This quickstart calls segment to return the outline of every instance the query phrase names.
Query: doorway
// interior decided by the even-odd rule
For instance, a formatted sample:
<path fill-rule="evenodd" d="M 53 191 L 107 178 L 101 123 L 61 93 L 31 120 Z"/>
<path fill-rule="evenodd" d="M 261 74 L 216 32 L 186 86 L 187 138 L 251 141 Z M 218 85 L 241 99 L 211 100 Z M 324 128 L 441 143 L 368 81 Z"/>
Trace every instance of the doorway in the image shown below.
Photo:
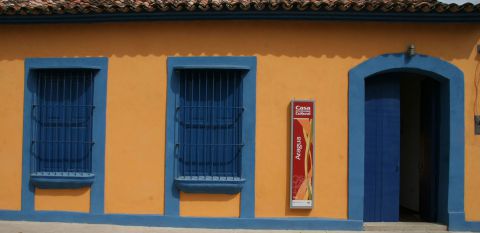
<path fill-rule="evenodd" d="M 439 162 L 441 137 L 440 124 L 443 112 L 440 99 L 441 83 L 427 76 L 413 73 L 401 72 L 395 72 L 372 76 L 365 80 L 365 126 L 364 199 L 364 222 L 386 222 L 411 221 L 437 222 Z"/>
<path fill-rule="evenodd" d="M 365 169 L 366 157 L 366 120 L 365 116 L 366 108 L 365 98 L 366 90 L 366 81 L 372 77 L 395 72 L 401 72 L 424 75 L 440 83 L 440 134 L 439 159 L 437 205 L 437 222 L 448 226 L 448 230 L 457 231 L 469 229 L 465 220 L 464 201 L 465 151 L 465 86 L 463 72 L 456 66 L 439 58 L 423 54 L 417 54 L 413 56 L 403 53 L 387 53 L 366 60 L 349 70 L 348 85 L 348 220 L 365 222 L 365 209 L 371 208 L 365 205 L 365 185 L 366 173 Z"/>

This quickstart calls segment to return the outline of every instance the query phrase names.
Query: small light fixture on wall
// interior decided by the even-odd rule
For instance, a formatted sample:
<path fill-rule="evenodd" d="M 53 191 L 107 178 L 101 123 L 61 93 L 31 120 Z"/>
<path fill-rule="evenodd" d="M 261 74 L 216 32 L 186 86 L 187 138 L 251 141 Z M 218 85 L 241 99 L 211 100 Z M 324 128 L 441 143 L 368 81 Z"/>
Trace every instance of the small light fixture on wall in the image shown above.
<path fill-rule="evenodd" d="M 416 55 L 416 50 L 415 43 L 414 45 L 413 43 L 409 45 L 406 52 L 407 56 L 411 57 L 415 55 Z"/>

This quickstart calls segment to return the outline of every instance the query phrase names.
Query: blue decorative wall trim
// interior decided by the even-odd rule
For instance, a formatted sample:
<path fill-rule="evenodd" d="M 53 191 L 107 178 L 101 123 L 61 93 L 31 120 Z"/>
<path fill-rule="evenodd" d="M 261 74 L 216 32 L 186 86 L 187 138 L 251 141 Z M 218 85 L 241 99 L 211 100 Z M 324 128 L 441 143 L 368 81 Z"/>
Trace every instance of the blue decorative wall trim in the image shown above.
<path fill-rule="evenodd" d="M 94 144 L 92 148 L 92 170 L 95 175 L 94 181 L 91 186 L 90 213 L 99 214 L 104 213 L 104 184 L 105 156 L 105 140 L 106 108 L 106 96 L 107 80 L 108 58 L 26 58 L 25 63 L 24 105 L 23 151 L 22 166 L 22 213 L 28 213 L 37 214 L 34 210 L 34 188 L 30 181 L 30 160 L 31 134 L 31 109 L 33 94 L 32 90 L 33 80 L 33 70 L 38 69 L 53 69 L 57 68 L 66 69 L 74 68 L 91 69 L 97 70 L 94 80 L 94 104 L 95 106 L 93 118 L 93 138 Z"/>
<path fill-rule="evenodd" d="M 243 104 L 245 108 L 243 113 L 242 132 L 244 143 L 245 145 L 242 150 L 242 176 L 245 180 L 241 193 L 241 197 L 240 218 L 254 218 L 255 200 L 255 136 L 256 108 L 256 57 L 169 57 L 167 62 L 168 70 L 166 132 L 165 175 L 165 215 L 170 216 L 179 216 L 179 192 L 175 184 L 175 168 L 176 170 L 174 155 L 175 148 L 176 126 L 175 117 L 177 92 L 179 83 L 174 70 L 181 69 L 241 69 L 246 71 L 242 81 L 243 83 Z"/>
<path fill-rule="evenodd" d="M 472 230 L 476 224 L 465 222 L 464 211 L 464 96 L 464 83 L 463 72 L 453 65 L 440 59 L 424 55 L 416 55 L 410 58 L 404 54 L 387 54 L 370 59 L 350 70 L 349 75 L 349 184 L 348 202 L 349 210 L 349 219 L 363 221 L 364 175 L 364 121 L 365 79 L 374 75 L 387 72 L 413 72 L 429 76 L 441 82 L 445 90 L 442 90 L 442 99 L 450 108 L 445 110 L 449 121 L 443 125 L 441 132 L 448 134 L 448 142 L 443 144 L 447 161 L 440 165 L 447 166 L 448 174 L 440 175 L 440 190 L 443 186 L 449 195 L 443 197 L 447 213 L 438 212 L 440 220 L 448 224 L 450 230 Z M 438 199 L 442 199 L 441 193 Z"/>
<path fill-rule="evenodd" d="M 25 64 L 24 95 L 24 101 L 23 124 L 23 134 L 22 157 L 22 172 L 21 211 L 25 213 L 29 213 L 34 211 L 34 192 L 35 188 L 30 182 L 30 167 L 31 129 L 31 106 L 33 102 L 33 94 L 29 87 L 32 85 L 33 75 L 31 72 L 31 67 L 35 67 L 40 60 L 36 60 L 32 63 L 29 59 L 25 59 Z"/>
<path fill-rule="evenodd" d="M 95 214 L 64 212 L 38 211 L 34 213 L 23 213 L 16 211 L 0 211 L 0 219 L 5 220 L 30 221 L 55 222 L 70 222 L 100 224 L 111 224 L 137 226 L 173 227 L 194 228 L 243 229 L 271 229 L 294 230 L 361 230 L 363 226 L 361 221 L 315 218 L 200 218 L 171 216 L 149 215 L 100 214 Z"/>
<path fill-rule="evenodd" d="M 477 232 L 480 232 L 480 222 L 471 222 L 467 221 L 466 224 L 467 225 L 463 228 L 470 230 L 471 231 Z"/>
<path fill-rule="evenodd" d="M 185 11 L 175 12 L 156 12 L 134 13 L 96 14 L 69 14 L 59 15 L 37 16 L 32 15 L 26 16 L 12 16 L 8 15 L 0 16 L 0 24 L 19 24 L 32 23 L 36 24 L 43 23 L 83 23 L 106 22 L 143 21 L 160 20 L 319 20 L 356 21 L 370 21 L 393 22 L 453 22 L 457 23 L 474 22 L 480 22 L 480 15 L 473 13 L 422 13 L 366 12 L 341 12 L 335 11 L 331 12 L 323 11 L 297 11 L 293 10 L 287 11 L 283 11 L 279 10 L 275 11 L 228 11 L 194 12 Z"/>

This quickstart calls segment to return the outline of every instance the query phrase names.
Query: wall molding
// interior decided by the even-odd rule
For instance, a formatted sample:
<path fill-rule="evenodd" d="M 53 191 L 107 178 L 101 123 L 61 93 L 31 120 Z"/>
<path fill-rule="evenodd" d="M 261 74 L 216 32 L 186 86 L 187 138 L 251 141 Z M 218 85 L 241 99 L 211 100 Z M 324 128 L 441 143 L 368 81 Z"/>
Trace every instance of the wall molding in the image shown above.
<path fill-rule="evenodd" d="M 257 58 L 252 56 L 208 56 L 178 57 L 172 56 L 167 59 L 167 86 L 166 131 L 165 164 L 165 215 L 174 216 L 179 216 L 180 194 L 179 190 L 175 186 L 175 161 L 174 157 L 175 151 L 175 135 L 177 123 L 175 119 L 176 105 L 176 99 L 178 95 L 179 77 L 174 73 L 179 69 L 241 69 L 246 71 L 242 80 L 243 100 L 242 100 L 244 107 L 242 121 L 242 137 L 244 142 L 241 165 L 242 177 L 244 181 L 240 196 L 240 218 L 254 218 L 255 214 L 255 152 L 256 98 Z"/>
<path fill-rule="evenodd" d="M 36 69 L 72 69 L 76 68 L 89 69 L 95 69 L 97 72 L 94 78 L 94 105 L 97 106 L 94 110 L 93 121 L 93 129 L 92 136 L 95 143 L 92 149 L 92 172 L 96 175 L 90 189 L 90 213 L 100 214 L 104 212 L 105 152 L 106 103 L 108 58 L 100 57 L 95 58 L 29 58 L 25 59 L 24 103 L 23 124 L 22 172 L 22 185 L 21 210 L 25 213 L 30 213 L 35 212 L 35 205 L 34 200 L 35 192 L 35 188 L 30 181 L 30 162 L 31 156 L 30 152 L 31 144 L 31 107 L 33 94 L 30 85 L 33 78 L 32 71 Z"/>

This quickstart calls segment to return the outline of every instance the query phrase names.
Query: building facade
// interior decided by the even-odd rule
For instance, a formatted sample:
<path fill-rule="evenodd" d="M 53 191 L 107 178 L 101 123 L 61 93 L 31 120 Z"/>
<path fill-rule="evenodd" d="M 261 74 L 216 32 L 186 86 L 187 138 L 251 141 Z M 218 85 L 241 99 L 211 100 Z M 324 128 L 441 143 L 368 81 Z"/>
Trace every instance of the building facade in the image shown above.
<path fill-rule="evenodd" d="M 55 221 L 177 227 L 278 229 L 330 229 L 361 230 L 365 221 L 403 221 L 407 215 L 420 221 L 439 222 L 454 230 L 480 231 L 480 138 L 476 133 L 478 109 L 480 6 L 468 3 L 462 5 L 425 1 L 95 1 L 62 2 L 26 1 L 0 1 L 0 148 L 0 220 Z M 306 196 L 314 205 L 310 208 L 291 208 L 292 100 L 311 100 L 314 104 L 310 184 Z"/>

